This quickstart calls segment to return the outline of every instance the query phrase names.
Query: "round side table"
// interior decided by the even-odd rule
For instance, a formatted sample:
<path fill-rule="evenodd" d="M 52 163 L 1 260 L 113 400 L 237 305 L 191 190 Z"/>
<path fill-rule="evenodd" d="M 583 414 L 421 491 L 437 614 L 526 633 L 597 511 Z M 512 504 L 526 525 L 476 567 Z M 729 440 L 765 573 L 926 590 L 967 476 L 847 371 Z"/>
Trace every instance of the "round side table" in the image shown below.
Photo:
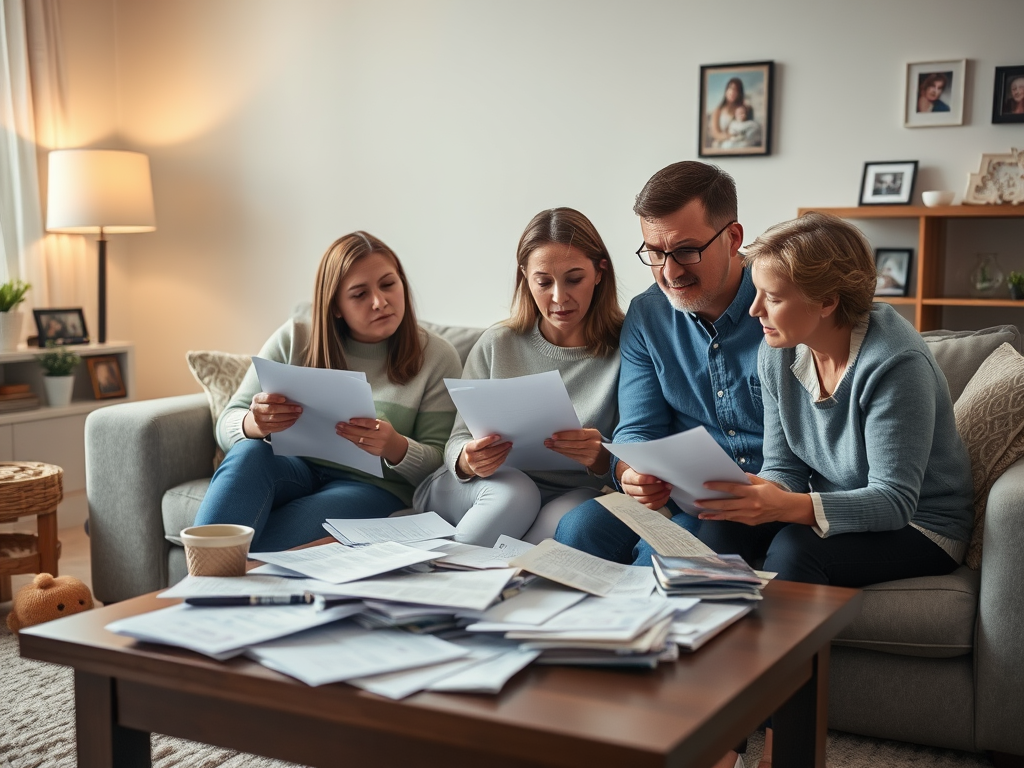
<path fill-rule="evenodd" d="M 11 575 L 47 572 L 57 577 L 60 543 L 57 538 L 57 507 L 63 497 L 63 469 L 57 466 L 38 462 L 0 462 L 0 523 L 7 523 L 29 516 L 37 516 L 37 534 L 0 534 L 0 602 L 12 600 Z"/>

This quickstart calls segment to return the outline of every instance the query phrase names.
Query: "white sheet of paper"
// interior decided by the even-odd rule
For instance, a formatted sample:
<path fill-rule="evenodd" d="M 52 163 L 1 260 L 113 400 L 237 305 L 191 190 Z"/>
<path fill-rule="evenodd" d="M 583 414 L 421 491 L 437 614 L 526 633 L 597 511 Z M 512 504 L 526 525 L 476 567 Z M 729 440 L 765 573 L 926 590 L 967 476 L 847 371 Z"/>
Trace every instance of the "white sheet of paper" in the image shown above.
<path fill-rule="evenodd" d="M 366 578 L 437 558 L 437 553 L 421 550 L 390 542 L 356 548 L 334 543 L 304 549 L 262 553 L 250 553 L 250 558 L 290 569 L 334 585 Z"/>
<path fill-rule="evenodd" d="M 514 596 L 496 604 L 482 614 L 479 621 L 466 628 L 473 631 L 506 631 L 512 628 L 536 626 L 545 623 L 561 612 L 577 604 L 586 597 L 586 593 L 543 579 L 536 579 Z"/>
<path fill-rule="evenodd" d="M 687 530 L 661 515 L 658 511 L 651 510 L 630 496 L 620 493 L 610 493 L 596 498 L 598 502 L 628 526 L 635 533 L 650 544 L 655 551 L 664 556 L 690 557 L 715 555 L 714 551 Z"/>
<path fill-rule="evenodd" d="M 465 649 L 432 636 L 387 629 L 369 630 L 347 622 L 248 648 L 247 655 L 265 666 L 314 686 L 370 675 L 435 664 L 467 656 Z"/>
<path fill-rule="evenodd" d="M 404 543 L 449 537 L 454 535 L 455 527 L 441 518 L 436 512 L 426 512 L 419 514 L 391 517 L 364 519 L 330 519 L 325 520 L 342 538 L 340 543 L 354 545 L 389 542 L 397 542 Z"/>
<path fill-rule="evenodd" d="M 300 594 L 307 592 L 318 593 L 334 585 L 317 579 L 297 578 L 251 573 L 240 577 L 217 577 L 187 576 L 171 588 L 156 596 L 162 598 L 272 596 L 284 596 Z"/>
<path fill-rule="evenodd" d="M 607 449 L 638 472 L 655 476 L 673 486 L 671 497 L 683 510 L 694 516 L 698 513 L 695 500 L 728 497 L 725 493 L 711 491 L 703 487 L 703 482 L 716 481 L 749 483 L 749 479 L 705 429 L 701 426 L 663 438 L 644 443 L 604 444 Z"/>
<path fill-rule="evenodd" d="M 602 641 L 630 641 L 659 621 L 674 614 L 674 609 L 668 605 L 649 600 L 638 600 L 626 598 L 599 598 L 591 596 L 580 603 L 560 613 L 544 624 L 529 630 L 514 630 L 505 635 L 510 639 L 552 639 L 567 640 L 572 639 Z"/>
<path fill-rule="evenodd" d="M 751 603 L 741 604 L 702 601 L 691 609 L 681 614 L 677 613 L 671 625 L 669 639 L 687 650 L 694 650 L 716 634 L 741 618 L 752 610 Z"/>
<path fill-rule="evenodd" d="M 236 607 L 195 607 L 182 604 L 112 622 L 105 627 L 108 631 L 140 640 L 182 647 L 220 659 L 236 655 L 248 646 L 299 632 L 348 617 L 362 610 L 362 604 L 354 603 L 318 611 L 307 605 Z"/>
<path fill-rule="evenodd" d="M 485 610 L 495 601 L 514 574 L 512 568 L 476 571 L 457 571 L 395 574 L 339 585 L 332 590 L 332 595 L 384 600 L 408 603 L 475 610 Z"/>
<path fill-rule="evenodd" d="M 606 596 L 611 592 L 628 571 L 631 566 L 611 562 L 588 554 L 559 543 L 551 539 L 546 539 L 529 551 L 511 560 L 510 566 L 519 568 L 559 583 L 599 596 Z"/>
<path fill-rule="evenodd" d="M 541 651 L 513 648 L 462 669 L 429 685 L 426 690 L 435 691 L 498 694 L 509 679 L 539 656 Z"/>
<path fill-rule="evenodd" d="M 335 433 L 336 423 L 356 418 L 377 418 L 371 388 L 362 372 L 312 368 L 283 364 L 254 356 L 252 360 L 263 392 L 281 394 L 303 407 L 303 412 L 293 426 L 272 436 L 271 442 L 275 455 L 314 457 L 360 470 L 377 477 L 384 477 L 380 460 Z"/>
<path fill-rule="evenodd" d="M 631 565 L 606 597 L 613 598 L 640 598 L 645 599 L 649 598 L 656 588 L 656 581 L 653 566 L 639 566 Z"/>
<path fill-rule="evenodd" d="M 434 551 L 446 555 L 436 564 L 441 565 L 449 564 L 474 569 L 481 569 L 508 568 L 510 560 L 533 548 L 533 545 L 502 534 L 492 548 L 451 542 L 435 548 Z"/>
<path fill-rule="evenodd" d="M 543 441 L 557 431 L 582 429 L 558 370 L 507 379 L 488 379 L 482 380 L 444 379 L 454 403 L 474 438 L 497 434 L 514 444 L 505 462 L 509 466 L 524 470 L 543 470 L 562 469 L 582 471 L 582 465 L 545 447 Z"/>

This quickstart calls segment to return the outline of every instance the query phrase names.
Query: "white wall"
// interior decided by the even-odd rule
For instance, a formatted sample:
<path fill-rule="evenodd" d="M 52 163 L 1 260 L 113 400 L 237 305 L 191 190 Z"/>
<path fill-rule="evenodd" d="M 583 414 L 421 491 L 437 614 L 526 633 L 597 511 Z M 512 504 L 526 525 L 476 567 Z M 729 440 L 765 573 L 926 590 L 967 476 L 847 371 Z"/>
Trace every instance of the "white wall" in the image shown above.
<path fill-rule="evenodd" d="M 1018 0 L 891 0 L 698 3 L 665 1 L 295 0 L 63 0 L 63 14 L 110 20 L 103 35 L 90 24 L 64 24 L 69 65 L 94 73 L 87 84 L 71 79 L 73 111 L 92 123 L 111 125 L 110 136 L 88 137 L 87 144 L 141 149 L 152 156 L 158 232 L 111 240 L 110 334 L 137 342 L 138 384 L 142 398 L 197 390 L 182 359 L 188 348 L 254 352 L 297 302 L 310 299 L 314 269 L 326 246 L 338 235 L 363 227 L 390 243 L 406 264 L 423 319 L 485 326 L 506 316 L 517 236 L 534 212 L 556 205 L 575 206 L 593 219 L 614 254 L 624 301 L 647 286 L 650 276 L 632 254 L 641 240 L 631 202 L 650 174 L 672 161 L 696 157 L 699 65 L 772 59 L 777 65 L 773 156 L 718 160 L 737 180 L 747 240 L 804 205 L 855 205 L 864 161 L 919 159 L 918 189 L 962 189 L 983 154 L 1024 145 L 1022 126 L 989 124 L 994 66 L 1023 64 Z M 903 129 L 901 125 L 906 62 L 969 58 L 964 127 Z M 117 105 L 110 116 L 109 100 L 85 97 L 97 88 L 113 89 Z M 1011 309 L 990 322 L 1021 322 Z M 113 77 L 99 65 L 113 56 Z"/>

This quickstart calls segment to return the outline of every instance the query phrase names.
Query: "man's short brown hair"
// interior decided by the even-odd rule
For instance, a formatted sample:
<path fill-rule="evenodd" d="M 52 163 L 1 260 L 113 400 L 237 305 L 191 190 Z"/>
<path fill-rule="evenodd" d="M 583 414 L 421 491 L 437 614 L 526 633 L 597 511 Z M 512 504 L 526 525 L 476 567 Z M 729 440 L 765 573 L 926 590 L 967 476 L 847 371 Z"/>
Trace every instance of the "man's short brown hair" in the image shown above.
<path fill-rule="evenodd" d="M 694 161 L 681 161 L 665 167 L 652 176 L 637 196 L 633 210 L 635 214 L 647 220 L 662 218 L 674 213 L 695 199 L 700 200 L 704 208 L 707 222 L 710 226 L 717 228 L 737 219 L 737 197 L 735 183 L 730 175 L 716 166 Z"/>

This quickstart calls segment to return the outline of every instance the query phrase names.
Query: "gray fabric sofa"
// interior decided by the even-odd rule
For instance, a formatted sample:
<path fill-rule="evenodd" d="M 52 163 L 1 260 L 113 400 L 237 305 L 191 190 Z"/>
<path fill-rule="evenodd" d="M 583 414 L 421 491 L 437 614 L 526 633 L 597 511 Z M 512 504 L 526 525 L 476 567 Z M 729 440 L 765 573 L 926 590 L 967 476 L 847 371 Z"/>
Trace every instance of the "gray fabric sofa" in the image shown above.
<path fill-rule="evenodd" d="M 883 583 L 866 589 L 862 615 L 832 645 L 828 723 L 832 728 L 865 735 L 960 749 L 1024 755 L 1024 564 L 1024 463 L 1023 459 L 1010 467 L 993 486 L 988 498 L 982 568 L 976 572 L 964 566 L 948 576 Z M 96 597 L 103 602 L 118 601 L 161 588 L 180 579 L 186 571 L 183 549 L 169 541 L 193 520 L 210 478 L 215 447 L 211 416 L 205 395 L 197 394 L 116 405 L 90 413 L 86 423 L 86 463 L 93 584 Z M 985 357 L 1005 341 L 1021 349 L 1020 333 L 1011 325 L 975 332 L 931 332 L 924 335 L 947 377 L 955 401 Z M 463 361 L 479 330 L 435 327 L 459 346 Z"/>

